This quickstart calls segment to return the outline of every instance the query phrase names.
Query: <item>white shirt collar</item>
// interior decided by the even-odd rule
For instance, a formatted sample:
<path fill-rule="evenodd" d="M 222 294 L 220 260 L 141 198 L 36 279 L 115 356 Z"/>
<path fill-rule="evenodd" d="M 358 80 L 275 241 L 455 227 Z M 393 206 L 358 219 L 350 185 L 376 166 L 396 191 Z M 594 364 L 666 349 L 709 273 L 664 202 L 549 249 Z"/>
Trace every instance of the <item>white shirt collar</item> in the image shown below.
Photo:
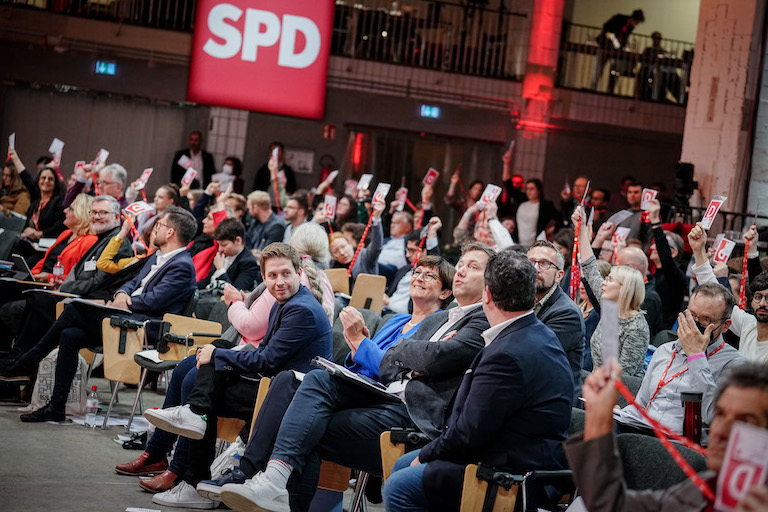
<path fill-rule="evenodd" d="M 470 312 L 476 308 L 481 306 L 481 303 L 478 302 L 464 306 L 455 307 L 448 310 L 448 323 L 453 324 L 465 316 Z"/>
<path fill-rule="evenodd" d="M 187 248 L 185 247 L 181 247 L 164 254 L 162 250 L 157 250 L 157 254 L 156 265 L 162 265 L 175 255 L 181 252 Z"/>
<path fill-rule="evenodd" d="M 501 323 L 491 327 L 483 332 L 482 336 L 485 342 L 485 347 L 489 346 L 502 331 L 507 327 L 513 323 L 532 314 L 533 314 L 533 310 L 529 310 L 529 311 L 521 315 L 505 321 Z"/>

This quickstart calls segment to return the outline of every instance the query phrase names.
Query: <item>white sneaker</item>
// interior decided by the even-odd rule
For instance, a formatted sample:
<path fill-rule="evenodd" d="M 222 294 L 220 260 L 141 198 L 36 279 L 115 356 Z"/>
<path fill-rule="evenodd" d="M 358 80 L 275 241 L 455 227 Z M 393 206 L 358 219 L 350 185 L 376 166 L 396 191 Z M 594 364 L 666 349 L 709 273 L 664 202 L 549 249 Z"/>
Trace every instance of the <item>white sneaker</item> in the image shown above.
<path fill-rule="evenodd" d="M 207 421 L 207 417 L 193 413 L 188 405 L 184 405 L 163 409 L 149 409 L 144 412 L 144 416 L 150 423 L 163 430 L 180 435 L 195 440 L 199 440 L 203 438 L 206 430 Z"/>
<path fill-rule="evenodd" d="M 206 509 L 214 509 L 219 503 L 199 496 L 194 486 L 182 481 L 181 483 L 169 490 L 161 493 L 155 494 L 152 498 L 153 503 L 165 506 L 179 508 Z"/>
<path fill-rule="evenodd" d="M 221 499 L 228 507 L 239 512 L 290 512 L 288 491 L 284 488 L 280 488 L 264 477 L 264 473 L 259 473 L 253 478 L 248 480 L 243 484 L 226 484 L 221 489 Z"/>

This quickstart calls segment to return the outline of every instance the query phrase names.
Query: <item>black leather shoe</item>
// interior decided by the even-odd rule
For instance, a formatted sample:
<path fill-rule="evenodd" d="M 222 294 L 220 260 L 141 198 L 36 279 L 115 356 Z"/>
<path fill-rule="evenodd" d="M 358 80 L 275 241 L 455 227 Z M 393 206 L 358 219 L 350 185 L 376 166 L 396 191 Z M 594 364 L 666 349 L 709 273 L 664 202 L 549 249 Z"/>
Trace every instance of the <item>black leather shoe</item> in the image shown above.
<path fill-rule="evenodd" d="M 65 412 L 55 410 L 49 403 L 42 408 L 30 413 L 21 415 L 19 419 L 23 422 L 44 422 L 53 421 L 57 422 L 64 421 L 66 418 Z"/>

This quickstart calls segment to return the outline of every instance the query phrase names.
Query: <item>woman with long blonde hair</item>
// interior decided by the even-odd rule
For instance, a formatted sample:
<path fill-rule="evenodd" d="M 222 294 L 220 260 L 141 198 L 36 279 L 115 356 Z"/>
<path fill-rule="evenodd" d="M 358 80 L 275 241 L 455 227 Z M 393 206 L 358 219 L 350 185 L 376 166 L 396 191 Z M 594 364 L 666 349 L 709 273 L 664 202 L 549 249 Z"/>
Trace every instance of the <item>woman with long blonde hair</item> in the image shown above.
<path fill-rule="evenodd" d="M 571 216 L 575 226 L 582 220 L 578 237 L 585 242 L 579 244 L 579 258 L 584 279 L 597 300 L 607 299 L 617 303 L 619 312 L 619 363 L 624 374 L 643 377 L 644 373 L 644 361 L 650 338 L 650 329 L 640 306 L 645 297 L 644 277 L 638 270 L 625 265 L 613 267 L 607 277 L 603 279 L 598 271 L 596 259 L 589 241 L 591 239 L 582 208 L 578 207 Z M 603 365 L 602 354 L 602 334 L 604 317 L 602 317 L 590 340 L 593 363 L 595 368 Z"/>

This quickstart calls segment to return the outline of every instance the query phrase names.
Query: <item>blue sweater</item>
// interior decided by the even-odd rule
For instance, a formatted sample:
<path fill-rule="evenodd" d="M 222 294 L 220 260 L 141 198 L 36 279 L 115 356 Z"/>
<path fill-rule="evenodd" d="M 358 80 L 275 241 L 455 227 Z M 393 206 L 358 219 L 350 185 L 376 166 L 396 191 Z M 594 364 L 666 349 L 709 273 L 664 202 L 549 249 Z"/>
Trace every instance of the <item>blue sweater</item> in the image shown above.
<path fill-rule="evenodd" d="M 411 314 L 397 314 L 388 320 L 376 334 L 372 340 L 366 337 L 362 341 L 355 354 L 354 358 L 349 354 L 344 364 L 347 368 L 362 375 L 379 380 L 379 366 L 387 349 L 395 345 L 402 339 L 412 336 L 418 329 L 420 323 L 413 326 L 405 333 L 401 332 L 403 327 L 411 320 Z"/>

